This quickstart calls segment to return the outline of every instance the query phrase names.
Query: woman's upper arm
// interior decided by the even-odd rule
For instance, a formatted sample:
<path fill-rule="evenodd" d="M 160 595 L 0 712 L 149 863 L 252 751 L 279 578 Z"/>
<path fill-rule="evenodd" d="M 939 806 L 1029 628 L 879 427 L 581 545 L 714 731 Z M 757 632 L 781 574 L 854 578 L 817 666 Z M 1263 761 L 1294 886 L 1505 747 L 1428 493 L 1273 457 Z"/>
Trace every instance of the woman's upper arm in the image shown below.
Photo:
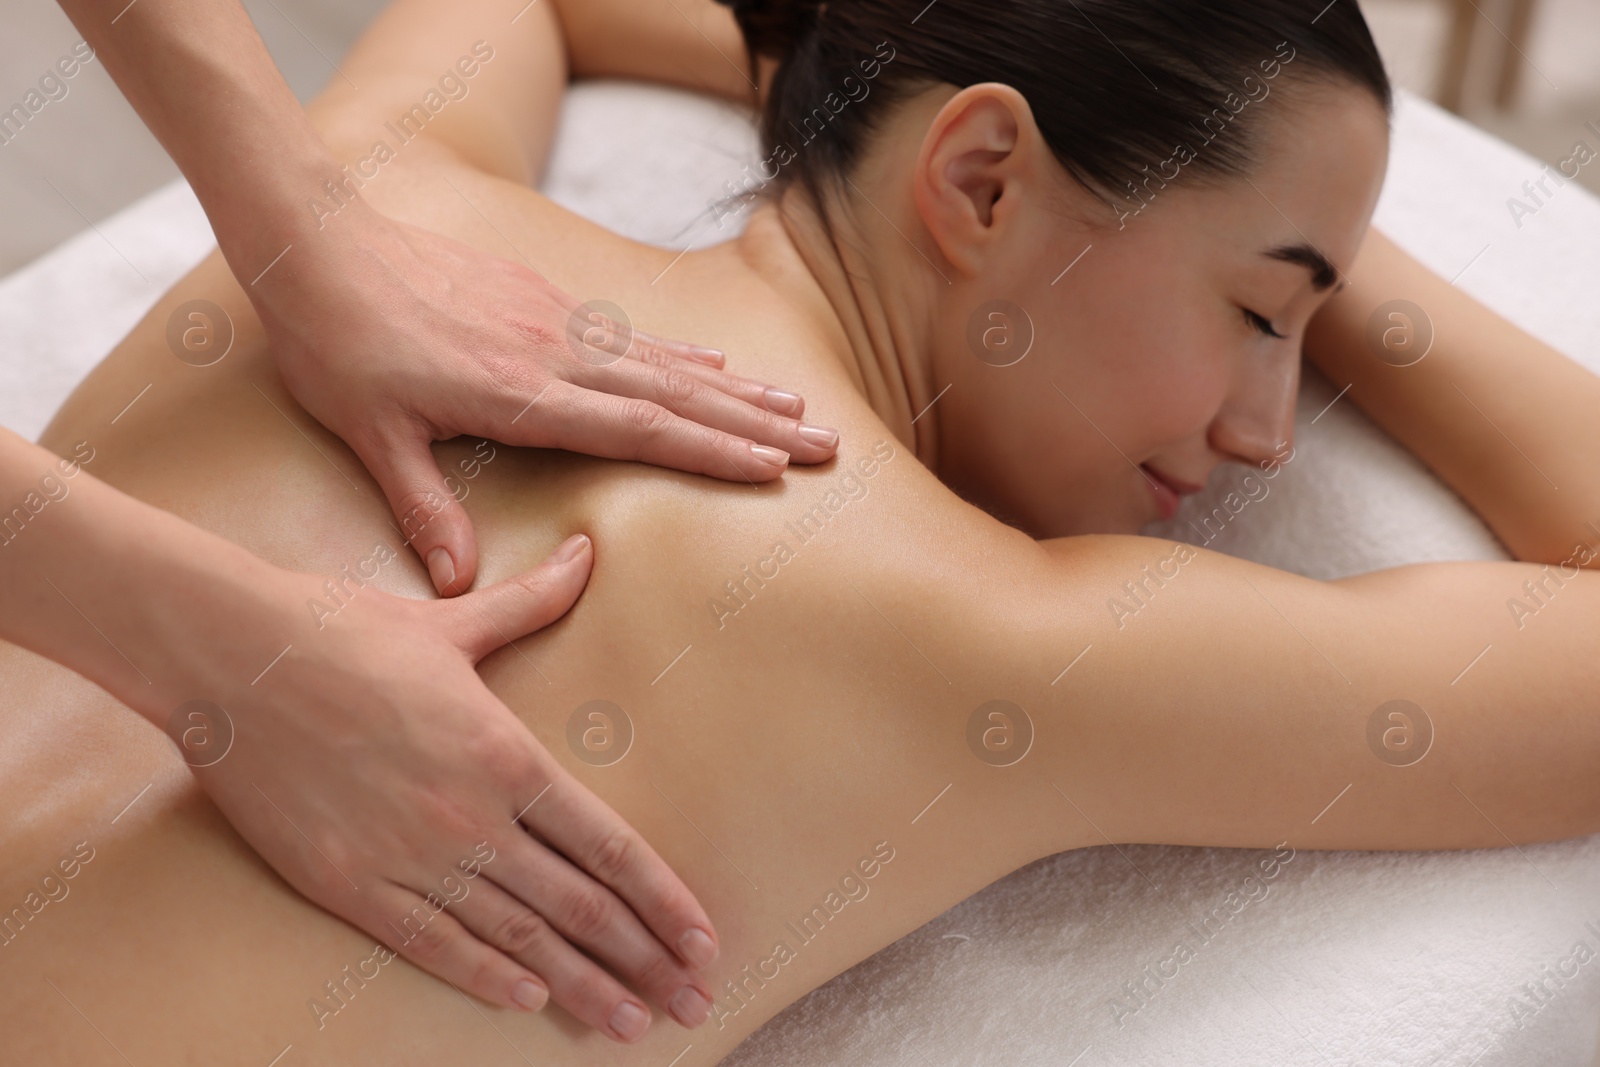
<path fill-rule="evenodd" d="M 745 43 L 729 8 L 707 0 L 559 0 L 558 11 L 567 39 L 575 77 L 624 77 L 657 82 L 710 93 L 743 102 L 751 101 L 755 93 Z"/>
<path fill-rule="evenodd" d="M 1010 773 L 1071 797 L 1079 812 L 1058 812 L 1113 840 L 1187 844 L 1361 848 L 1475 847 L 1567 836 L 1600 829 L 1600 784 L 1592 770 L 1600 751 L 1600 665 L 1590 651 L 1600 626 L 1600 577 L 1582 570 L 1563 576 L 1536 616 L 1507 609 L 1540 568 L 1520 563 L 1475 562 L 1410 565 L 1335 582 L 1319 581 L 1192 546 L 1142 537 L 1099 535 L 1036 544 L 952 499 L 939 518 L 938 544 L 897 553 L 880 544 L 878 569 L 861 573 L 859 592 L 948 683 L 929 673 L 919 695 L 941 709 L 939 742 L 975 777 Z M 1031 750 L 1011 768 L 987 767 L 969 727 L 990 700 L 1021 707 L 1032 730 Z"/>
<path fill-rule="evenodd" d="M 307 110 L 336 153 L 372 180 L 419 137 L 448 148 L 478 170 L 524 184 L 533 184 L 543 168 L 553 137 L 569 69 L 561 29 L 551 4 L 531 4 L 520 12 L 499 0 L 396 0 L 372 23 L 340 63 L 339 71 Z"/>

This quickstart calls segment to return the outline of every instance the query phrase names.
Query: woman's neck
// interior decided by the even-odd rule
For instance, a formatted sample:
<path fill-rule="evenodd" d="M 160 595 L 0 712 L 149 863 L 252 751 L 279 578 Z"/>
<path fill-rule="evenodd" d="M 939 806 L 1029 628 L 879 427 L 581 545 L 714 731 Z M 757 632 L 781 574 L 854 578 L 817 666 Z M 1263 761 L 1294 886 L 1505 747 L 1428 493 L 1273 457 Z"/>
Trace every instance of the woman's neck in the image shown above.
<path fill-rule="evenodd" d="M 924 283 L 934 273 L 920 250 L 905 235 L 910 223 L 896 221 L 899 207 L 878 190 L 870 202 L 857 184 L 844 187 L 855 203 L 830 213 L 832 234 L 823 226 L 814 200 L 800 188 L 791 185 L 779 199 L 763 201 L 752 213 L 742 240 L 751 260 L 768 281 L 832 341 L 827 347 L 872 409 L 923 464 L 936 471 L 939 423 L 931 362 L 932 300 L 939 295 Z"/>

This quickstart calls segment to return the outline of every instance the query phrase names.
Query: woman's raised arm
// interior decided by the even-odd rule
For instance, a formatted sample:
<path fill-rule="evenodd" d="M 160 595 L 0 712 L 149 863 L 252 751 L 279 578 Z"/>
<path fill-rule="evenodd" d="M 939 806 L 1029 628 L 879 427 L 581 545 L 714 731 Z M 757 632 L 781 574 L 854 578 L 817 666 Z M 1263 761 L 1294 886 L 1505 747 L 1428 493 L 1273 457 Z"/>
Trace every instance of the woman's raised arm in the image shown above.
<path fill-rule="evenodd" d="M 1036 542 L 951 499 L 924 521 L 913 501 L 896 502 L 879 488 L 878 506 L 894 513 L 850 559 L 830 564 L 832 582 L 848 577 L 839 619 L 861 618 L 853 646 L 882 630 L 883 652 L 871 676 L 887 698 L 918 706 L 932 792 L 951 780 L 964 796 L 989 796 L 989 817 L 1008 810 L 1035 858 L 1091 840 L 1223 846 L 1388 849 L 1491 847 L 1600 832 L 1600 662 L 1592 653 L 1600 622 L 1600 575 L 1513 562 L 1428 563 L 1322 582 L 1192 546 L 1135 536 L 1099 535 Z M 1063 804 L 1060 818 L 1025 818 L 1016 802 L 1054 798 L 1053 787 L 1072 799 L 1083 819 Z M 1513 612 L 1507 602 L 1528 602 L 1527 582 L 1542 590 L 1535 612 Z"/>
<path fill-rule="evenodd" d="M 1222 846 L 1387 849 L 1494 847 L 1600 831 L 1600 668 L 1592 649 L 1600 624 L 1600 576 L 1585 572 L 1553 581 L 1532 564 L 1491 562 L 1439 563 L 1399 567 L 1326 584 L 1218 553 L 1140 538 L 1092 537 L 1050 543 L 1036 580 L 1014 584 L 1016 611 L 987 611 L 998 631 L 981 653 L 994 656 L 990 677 L 1023 681 L 994 695 L 1045 710 L 1036 741 L 1058 784 L 1112 840 Z M 1506 606 L 1529 581 L 1546 584 L 1546 605 L 1535 618 L 1517 618 Z"/>
<path fill-rule="evenodd" d="M 420 0 L 397 0 L 374 22 L 341 64 L 341 72 L 308 109 L 325 138 L 353 162 L 371 157 L 375 139 L 409 144 L 414 136 L 449 148 L 478 169 L 528 186 L 535 183 L 547 159 L 568 77 L 630 76 L 748 101 L 752 90 L 743 40 L 729 10 L 707 0 L 605 0 L 535 3 L 521 9 L 497 0 L 461 0 L 446 7 Z"/>
<path fill-rule="evenodd" d="M 1379 232 L 1370 230 L 1349 272 L 1349 284 L 1321 309 L 1308 328 L 1304 352 L 1339 389 L 1349 384 L 1349 397 L 1430 467 L 1484 518 L 1517 560 L 1595 567 L 1600 473 L 1593 460 L 1600 452 L 1600 378 L 1487 308 L 1422 265 Z"/>

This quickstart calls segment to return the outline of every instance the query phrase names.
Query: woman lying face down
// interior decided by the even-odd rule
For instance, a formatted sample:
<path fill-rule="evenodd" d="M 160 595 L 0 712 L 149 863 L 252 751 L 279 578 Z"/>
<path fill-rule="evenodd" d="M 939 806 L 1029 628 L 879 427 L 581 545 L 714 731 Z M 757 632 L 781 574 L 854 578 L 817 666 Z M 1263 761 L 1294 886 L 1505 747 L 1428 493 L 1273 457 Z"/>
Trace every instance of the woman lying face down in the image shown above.
<path fill-rule="evenodd" d="M 1280 462 L 1290 447 L 1302 336 L 1313 313 L 1338 286 L 1365 232 L 1386 170 L 1390 87 L 1358 17 L 1310 21 L 1296 2 L 1156 10 L 1140 4 L 1096 7 L 1091 30 L 1053 4 L 963 5 L 900 35 L 904 5 L 868 2 L 827 5 L 740 5 L 753 47 L 782 56 L 762 124 L 776 184 L 788 189 L 796 241 L 812 263 L 841 259 L 851 289 L 829 295 L 850 335 L 879 410 L 914 418 L 917 453 L 956 492 L 1036 537 L 1135 531 L 1153 519 L 1170 517 L 1178 494 L 1202 489 L 1217 464 Z M 857 62 L 862 99 L 825 91 Z M 797 202 L 821 199 L 826 237 L 818 238 L 815 216 Z"/>
<path fill-rule="evenodd" d="M 21 1062 L 390 1063 L 714 1063 L 785 1005 L 1026 862 L 1107 841 L 1292 849 L 1492 847 L 1600 830 L 1599 731 L 1588 709 L 1600 592 L 1587 572 L 1569 580 L 1556 617 L 1509 638 L 1502 599 L 1533 572 L 1530 563 L 1427 564 L 1323 583 L 1200 549 L 1131 535 L 1171 505 L 1150 481 L 1203 482 L 1220 461 L 1259 463 L 1286 454 L 1300 340 L 1325 300 L 1329 359 L 1358 343 L 1367 313 L 1400 277 L 1443 315 L 1462 313 L 1441 281 L 1362 258 L 1385 158 L 1386 83 L 1355 4 L 1308 11 L 1293 3 L 903 3 L 875 0 L 739 5 L 750 44 L 778 64 L 765 117 L 769 149 L 822 106 L 828 127 L 794 150 L 738 240 L 682 255 L 629 242 L 565 212 L 526 186 L 546 155 L 567 70 L 695 81 L 731 96 L 747 90 L 733 17 L 711 4 L 538 4 L 516 15 L 494 0 L 440 6 L 413 0 L 386 12 L 347 59 L 311 113 L 342 159 L 363 156 L 390 116 L 474 40 L 492 41 L 496 60 L 361 192 L 383 211 L 537 267 L 570 293 L 617 303 L 640 328 L 722 346 L 734 372 L 803 388 L 813 418 L 842 429 L 838 460 L 758 488 L 550 451 L 499 449 L 466 498 L 481 543 L 480 584 L 516 573 L 576 531 L 595 541 L 594 577 L 567 618 L 483 662 L 484 679 L 551 751 L 674 866 L 716 922 L 721 949 L 690 1030 L 664 1016 L 675 986 L 640 988 L 657 1020 L 638 1043 L 622 1046 L 552 1005 L 532 1016 L 490 1006 L 493 990 L 453 989 L 405 962 L 455 921 L 545 974 L 573 964 L 540 924 L 507 921 L 500 881 L 524 829 L 462 842 L 463 871 L 417 871 L 412 893 L 444 887 L 438 912 L 393 914 L 394 943 L 376 944 L 281 884 L 208 805 L 179 756 L 82 680 L 9 648 L 0 653 L 0 730 L 27 741 L 8 753 L 0 907 L 21 899 L 81 842 L 95 851 L 71 888 L 0 947 L 0 1024 Z M 298 570 L 337 577 L 384 545 L 396 554 L 339 614 L 307 615 L 284 642 L 338 641 L 340 621 L 376 596 L 431 596 L 431 584 L 351 453 L 295 406 L 274 375 L 249 303 L 215 257 L 184 279 L 70 399 L 44 438 L 58 452 L 93 441 L 93 474 Z M 167 316 L 192 299 L 214 300 L 235 323 L 234 351 L 206 369 L 175 361 L 164 340 Z M 540 902 L 572 941 L 598 953 L 625 925 L 614 897 Z M 1370 740 L 1402 700 L 1439 739 L 1418 757 Z M 1106 611 L 1107 599 L 1151 572 L 1165 578 L 1132 618 Z M 1481 326 L 1489 341 L 1526 344 L 1522 375 L 1557 357 L 1502 325 Z M 1493 522 L 1516 511 L 1514 495 L 1464 483 Z M 462 738 L 488 775 L 512 775 L 489 738 Z M 1594 484 L 1575 448 L 1547 461 L 1563 482 Z M 448 469 L 482 450 L 462 440 L 437 448 Z M 873 55 L 877 75 L 827 101 Z M 1544 512 L 1549 543 L 1567 536 L 1563 515 Z M 1561 393 L 1588 405 L 1594 391 L 1577 380 Z M 1480 353 L 1457 340 L 1458 367 Z"/>

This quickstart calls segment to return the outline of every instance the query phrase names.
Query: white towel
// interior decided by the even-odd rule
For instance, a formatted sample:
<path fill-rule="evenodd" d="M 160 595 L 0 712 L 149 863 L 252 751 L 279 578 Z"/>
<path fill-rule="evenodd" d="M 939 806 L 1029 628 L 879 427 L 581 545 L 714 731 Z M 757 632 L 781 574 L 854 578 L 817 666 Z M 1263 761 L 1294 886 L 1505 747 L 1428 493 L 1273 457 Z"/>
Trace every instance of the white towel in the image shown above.
<path fill-rule="evenodd" d="M 1600 835 L 1551 845 L 1448 853 L 1297 853 L 1264 876 L 1258 851 L 1143 846 L 1087 849 L 1047 859 L 1005 878 L 805 997 L 744 1043 L 728 1062 L 743 1067 L 864 1064 L 1105 1065 L 1367 1064 L 1591 1067 L 1600 1041 Z M 1376 225 L 1436 271 L 1468 292 L 1591 368 L 1600 370 L 1600 202 L 1569 184 L 1518 226 L 1506 204 L 1543 165 L 1416 98 L 1401 93 L 1389 174 Z M 1506 558 L 1493 535 L 1453 494 L 1366 418 L 1312 371 L 1300 394 L 1296 459 L 1208 547 L 1325 579 L 1423 559 Z M 0 422 L 33 437 L 73 385 L 179 276 L 213 247 L 207 224 L 185 185 L 171 185 L 0 282 L 0 318 L 16 356 L 0 369 Z M 603 82 L 570 93 L 546 191 L 575 210 L 643 241 L 698 248 L 734 232 L 708 205 L 745 187 L 742 166 L 759 158 L 750 122 L 732 108 L 671 90 Z M 1184 521 L 1213 507 L 1245 471 L 1230 467 L 1172 521 L 1145 532 L 1202 541 Z M 1600 149 L 1600 138 L 1581 128 L 1573 134 Z"/>

